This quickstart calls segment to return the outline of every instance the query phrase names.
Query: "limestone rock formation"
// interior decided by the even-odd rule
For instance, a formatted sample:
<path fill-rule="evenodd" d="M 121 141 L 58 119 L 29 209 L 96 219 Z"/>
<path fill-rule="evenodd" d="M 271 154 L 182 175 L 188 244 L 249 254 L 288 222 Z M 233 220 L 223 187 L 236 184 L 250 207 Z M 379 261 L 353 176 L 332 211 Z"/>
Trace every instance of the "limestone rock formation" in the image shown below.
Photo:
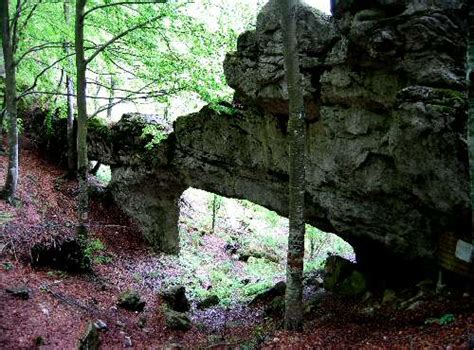
<path fill-rule="evenodd" d="M 303 5 L 298 14 L 300 29 L 298 34 L 307 109 L 306 212 L 307 222 L 321 229 L 338 234 L 354 246 L 359 264 L 365 268 L 409 272 L 425 266 L 433 266 L 441 233 L 453 232 L 461 236 L 470 226 L 466 133 L 465 61 L 467 27 L 463 1 L 421 0 L 390 1 L 380 0 L 366 2 L 334 0 L 336 17 L 329 17 Z M 177 227 L 179 197 L 184 190 L 191 186 L 231 197 L 247 199 L 284 215 L 288 213 L 287 194 L 288 178 L 287 95 L 284 82 L 281 34 L 275 7 L 277 1 L 271 0 L 259 15 L 256 30 L 240 35 L 237 52 L 227 55 L 224 66 L 229 85 L 236 90 L 234 111 L 230 113 L 217 112 L 206 106 L 201 112 L 179 118 L 167 139 L 147 150 L 141 137 L 144 120 L 126 118 L 110 130 L 108 136 L 92 142 L 91 157 L 112 166 L 114 195 L 123 209 L 140 223 L 147 238 L 156 248 L 169 252 L 177 252 L 179 248 Z"/>

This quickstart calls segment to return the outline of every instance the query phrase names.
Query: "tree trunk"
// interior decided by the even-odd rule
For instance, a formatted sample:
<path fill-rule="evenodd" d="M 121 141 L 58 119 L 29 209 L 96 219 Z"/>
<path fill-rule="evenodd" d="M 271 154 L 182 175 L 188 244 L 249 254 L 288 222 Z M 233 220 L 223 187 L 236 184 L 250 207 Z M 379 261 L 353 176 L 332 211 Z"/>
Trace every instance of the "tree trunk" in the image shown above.
<path fill-rule="evenodd" d="M 4 132 L 3 128 L 5 113 L 6 115 L 6 109 L 4 112 L 4 108 L 6 108 L 6 94 L 4 94 L 2 98 L 2 108 L 1 106 L 2 112 L 0 112 L 0 153 L 1 155 L 4 151 L 3 146 L 3 140 Z"/>
<path fill-rule="evenodd" d="M 12 33 L 10 29 L 9 18 L 9 7 L 8 1 L 0 1 L 0 11 L 2 26 L 2 43 L 5 67 L 6 79 L 5 97 L 6 99 L 6 114 L 9 127 L 8 144 L 9 142 L 9 157 L 8 168 L 4 192 L 5 199 L 9 202 L 13 204 L 15 194 L 17 189 L 19 168 L 18 160 L 19 156 L 18 139 L 16 89 L 16 83 L 15 68 L 13 50 L 13 42 L 16 38 L 12 38 Z"/>
<path fill-rule="evenodd" d="M 69 177 L 75 177 L 76 175 L 77 165 L 76 144 L 74 136 L 74 92 L 73 81 L 69 74 L 66 74 L 66 82 L 67 104 L 67 145 L 68 169 L 68 173 Z M 70 9 L 69 2 L 65 0 L 64 5 L 64 13 L 66 25 L 69 26 L 70 22 Z M 66 41 L 65 46 L 65 52 L 68 56 L 70 52 L 69 47 L 70 43 Z M 69 68 L 73 68 L 72 56 L 68 61 Z"/>
<path fill-rule="evenodd" d="M 211 230 L 211 234 L 214 234 L 215 232 L 215 228 L 217 216 L 217 212 L 220 206 L 218 202 L 218 196 L 214 194 L 213 193 L 212 204 L 212 217 Z"/>
<path fill-rule="evenodd" d="M 109 104 L 107 110 L 107 120 L 110 120 L 112 116 L 113 105 L 115 96 L 115 90 L 114 92 L 115 86 L 115 80 L 113 76 L 110 77 L 110 82 L 111 86 L 109 98 Z"/>
<path fill-rule="evenodd" d="M 303 325 L 302 286 L 304 249 L 305 224 L 304 217 L 305 173 L 305 125 L 304 104 L 301 86 L 301 75 L 299 71 L 298 53 L 297 48 L 296 17 L 299 0 L 280 0 L 284 48 L 286 80 L 288 84 L 289 106 L 289 226 L 287 269 L 287 285 L 285 299 L 285 329 L 290 330 L 302 331 Z"/>
<path fill-rule="evenodd" d="M 88 170 L 87 147 L 87 112 L 86 89 L 86 62 L 84 54 L 84 13 L 86 0 L 76 0 L 75 38 L 77 81 L 76 91 L 77 89 L 77 155 L 78 161 L 77 165 L 79 185 L 78 204 L 78 211 L 80 232 L 83 236 L 87 234 L 86 225 L 88 218 L 88 187 L 87 176 Z"/>
<path fill-rule="evenodd" d="M 474 244 L 474 217 L 473 213 L 474 205 L 474 5 L 469 5 L 469 28 L 467 60 L 467 75 L 468 97 L 468 141 L 469 153 L 470 173 L 471 219 L 471 226 L 472 244 Z M 473 255 L 470 259 L 474 259 Z M 472 253 L 474 256 L 474 251 Z M 472 268 L 474 269 L 474 264 Z"/>

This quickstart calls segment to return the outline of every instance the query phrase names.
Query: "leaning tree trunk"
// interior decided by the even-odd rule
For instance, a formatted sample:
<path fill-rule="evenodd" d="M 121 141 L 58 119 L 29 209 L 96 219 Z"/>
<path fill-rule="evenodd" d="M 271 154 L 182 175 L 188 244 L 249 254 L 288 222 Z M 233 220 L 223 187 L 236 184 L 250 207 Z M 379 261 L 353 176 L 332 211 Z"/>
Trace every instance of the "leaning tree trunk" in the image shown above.
<path fill-rule="evenodd" d="M 79 227 L 80 234 L 85 235 L 87 234 L 86 224 L 88 219 L 88 187 L 87 176 L 88 170 L 87 147 L 87 112 L 86 89 L 86 62 L 84 52 L 84 13 L 86 0 L 76 0 L 75 38 L 77 81 L 77 156 L 78 160 L 77 167 L 79 184 L 78 205 Z"/>
<path fill-rule="evenodd" d="M 301 86 L 301 75 L 299 71 L 298 53 L 297 49 L 296 16 L 299 4 L 299 0 L 280 0 L 282 21 L 286 77 L 288 85 L 289 105 L 289 228 L 287 266 L 287 284 L 285 300 L 285 329 L 301 331 L 303 327 L 302 286 L 304 249 L 305 224 L 304 217 L 305 173 L 305 125 L 304 104 Z"/>
<path fill-rule="evenodd" d="M 74 136 L 74 92 L 73 81 L 69 73 L 66 76 L 67 107 L 67 125 L 66 129 L 67 135 L 67 146 L 68 168 L 68 175 L 71 177 L 75 177 L 76 173 L 77 165 L 76 144 Z M 66 25 L 69 26 L 70 24 L 70 8 L 68 0 L 64 1 L 64 13 Z M 70 54 L 70 48 L 69 50 L 70 42 L 65 42 L 64 48 L 66 56 Z M 73 67 L 72 58 L 68 58 L 68 68 L 71 69 Z"/>
<path fill-rule="evenodd" d="M 9 126 L 9 133 L 8 137 L 9 149 L 9 155 L 8 168 L 4 192 L 5 199 L 9 202 L 13 204 L 18 182 L 19 164 L 18 160 L 19 156 L 18 141 L 16 90 L 16 85 L 15 66 L 13 52 L 13 41 L 16 39 L 12 37 L 12 33 L 10 29 L 9 16 L 9 10 L 8 1 L 2 0 L 0 3 L 0 11 L 2 26 L 2 43 L 5 67 L 6 79 L 5 95 L 6 103 L 6 115 Z"/>

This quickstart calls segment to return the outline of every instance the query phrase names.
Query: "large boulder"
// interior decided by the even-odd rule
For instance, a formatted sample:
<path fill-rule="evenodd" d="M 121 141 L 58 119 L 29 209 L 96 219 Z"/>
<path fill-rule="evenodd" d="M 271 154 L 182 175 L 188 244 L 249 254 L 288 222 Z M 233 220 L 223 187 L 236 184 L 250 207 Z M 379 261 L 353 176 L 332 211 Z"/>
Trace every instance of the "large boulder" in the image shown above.
<path fill-rule="evenodd" d="M 366 278 L 357 268 L 356 264 L 339 256 L 331 256 L 326 259 L 325 268 L 324 288 L 328 290 L 344 296 L 361 296 L 366 290 L 367 292 L 368 284 Z"/>
<path fill-rule="evenodd" d="M 185 312 L 190 310 L 190 304 L 186 296 L 185 291 L 185 286 L 179 286 L 177 287 L 173 287 L 168 289 L 161 292 L 160 295 L 162 299 L 168 306 L 171 309 L 178 312 Z"/>

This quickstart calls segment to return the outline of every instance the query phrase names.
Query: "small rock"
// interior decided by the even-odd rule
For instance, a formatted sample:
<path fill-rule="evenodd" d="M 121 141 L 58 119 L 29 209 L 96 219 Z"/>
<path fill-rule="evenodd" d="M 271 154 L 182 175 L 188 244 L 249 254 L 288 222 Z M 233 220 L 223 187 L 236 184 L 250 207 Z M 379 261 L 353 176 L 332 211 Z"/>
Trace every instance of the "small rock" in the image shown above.
<path fill-rule="evenodd" d="M 199 302 L 198 301 L 197 308 L 201 310 L 202 310 L 219 304 L 220 300 L 218 296 L 216 295 L 213 295 L 209 296 L 203 300 Z"/>
<path fill-rule="evenodd" d="M 123 321 L 117 320 L 116 323 L 116 325 L 122 328 L 126 326 L 125 323 L 121 322 Z"/>
<path fill-rule="evenodd" d="M 25 287 L 20 287 L 16 288 L 15 287 L 11 288 L 7 288 L 6 291 L 7 293 L 11 294 L 16 297 L 24 300 L 28 300 L 30 297 L 31 290 L 29 288 Z"/>
<path fill-rule="evenodd" d="M 124 347 L 132 347 L 132 341 L 130 336 L 125 336 L 124 339 Z"/>
<path fill-rule="evenodd" d="M 40 304 L 39 307 L 40 305 L 41 310 L 43 313 L 44 314 L 47 316 L 49 316 L 49 311 L 44 305 Z"/>
<path fill-rule="evenodd" d="M 186 314 L 172 310 L 166 310 L 164 314 L 165 314 L 165 319 L 167 327 L 173 330 L 179 330 L 186 331 L 188 330 L 192 327 L 190 319 L 188 318 Z"/>
<path fill-rule="evenodd" d="M 94 327 L 95 326 L 97 330 L 105 331 L 108 330 L 107 324 L 103 321 L 99 319 L 94 323 Z"/>
<path fill-rule="evenodd" d="M 119 299 L 118 306 L 131 311 L 135 311 L 142 312 L 145 306 L 145 301 L 142 301 L 140 295 L 137 291 L 133 290 L 128 290 L 120 295 Z"/>
<path fill-rule="evenodd" d="M 185 286 L 179 286 L 177 287 L 171 288 L 162 292 L 161 292 L 160 296 L 171 309 L 175 311 L 181 312 L 190 311 L 190 305 L 185 293 Z"/>

